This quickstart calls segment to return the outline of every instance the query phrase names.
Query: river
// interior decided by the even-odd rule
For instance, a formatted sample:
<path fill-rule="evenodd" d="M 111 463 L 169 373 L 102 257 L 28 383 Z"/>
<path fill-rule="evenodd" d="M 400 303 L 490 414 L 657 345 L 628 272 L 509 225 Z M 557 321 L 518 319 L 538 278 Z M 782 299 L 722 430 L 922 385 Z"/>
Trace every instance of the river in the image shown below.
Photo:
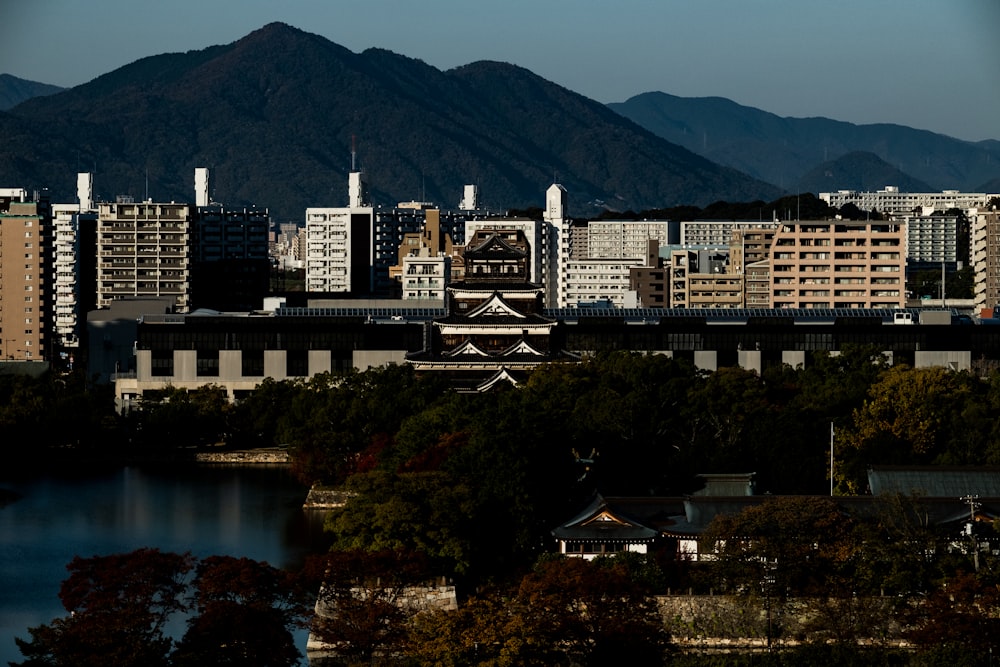
<path fill-rule="evenodd" d="M 40 474 L 15 477 L 0 472 L 0 488 L 18 493 L 21 499 L 0 508 L 0 666 L 22 658 L 13 637 L 27 638 L 27 628 L 45 623 L 65 614 L 58 598 L 59 586 L 67 574 L 65 566 L 75 556 L 109 555 L 148 546 L 175 552 L 189 551 L 197 557 L 213 555 L 245 556 L 281 567 L 297 565 L 308 552 L 321 549 L 323 540 L 320 515 L 301 509 L 307 489 L 295 481 L 284 467 L 191 465 L 183 466 L 141 466 Z M 296 633 L 297 646 L 304 656 L 307 635 L 304 630 Z"/>

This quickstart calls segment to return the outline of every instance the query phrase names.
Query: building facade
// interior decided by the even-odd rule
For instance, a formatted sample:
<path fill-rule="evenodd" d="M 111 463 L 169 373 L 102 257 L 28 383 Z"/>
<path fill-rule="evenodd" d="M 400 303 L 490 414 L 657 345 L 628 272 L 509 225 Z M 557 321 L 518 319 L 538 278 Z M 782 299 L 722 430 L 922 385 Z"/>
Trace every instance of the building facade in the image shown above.
<path fill-rule="evenodd" d="M 31 201 L 24 189 L 0 189 L 0 360 L 39 361 L 49 360 L 52 349 L 51 322 L 51 207 L 47 199 L 36 197 Z"/>
<path fill-rule="evenodd" d="M 984 208 L 991 199 L 1000 195 L 985 193 L 965 193 L 955 190 L 948 190 L 931 193 L 916 193 L 900 192 L 897 186 L 887 186 L 880 190 L 872 192 L 845 190 L 834 192 L 819 193 L 819 198 L 831 206 L 838 209 L 849 203 L 855 205 L 862 211 L 876 211 L 889 216 L 920 215 L 929 214 L 935 211 L 945 212 L 951 209 L 958 209 L 964 211 Z"/>
<path fill-rule="evenodd" d="M 978 311 L 997 308 L 1000 304 L 1000 214 L 995 209 L 979 211 L 972 216 L 972 262 L 974 270 L 974 306 Z"/>
<path fill-rule="evenodd" d="M 905 225 L 897 222 L 824 220 L 820 221 L 789 221 L 781 223 L 773 238 L 770 262 L 771 282 L 771 303 L 773 308 L 902 308 L 905 304 Z"/>
<path fill-rule="evenodd" d="M 123 298 L 173 296 L 178 312 L 186 312 L 190 309 L 191 285 L 191 238 L 192 208 L 189 204 L 175 203 L 134 202 L 129 197 L 119 197 L 115 203 L 102 203 L 98 204 L 97 243 L 98 265 L 96 303 L 99 308 L 107 308 L 112 301 Z"/>

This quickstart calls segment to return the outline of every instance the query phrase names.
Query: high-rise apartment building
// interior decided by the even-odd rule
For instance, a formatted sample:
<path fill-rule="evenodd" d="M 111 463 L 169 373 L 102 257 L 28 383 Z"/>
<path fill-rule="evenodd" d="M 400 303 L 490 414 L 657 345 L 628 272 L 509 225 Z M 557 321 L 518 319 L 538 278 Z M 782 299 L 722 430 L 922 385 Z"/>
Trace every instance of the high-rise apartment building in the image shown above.
<path fill-rule="evenodd" d="M 972 224 L 972 265 L 974 269 L 974 306 L 977 310 L 1000 307 L 1000 213 L 993 207 L 989 210 L 977 211 L 971 216 Z"/>
<path fill-rule="evenodd" d="M 47 361 L 51 352 L 50 269 L 51 207 L 46 199 L 36 197 L 30 201 L 24 189 L 0 189 L 0 358 L 7 360 Z"/>
<path fill-rule="evenodd" d="M 97 291 L 97 304 L 99 308 L 108 307 L 112 300 L 130 297 L 173 297 L 178 312 L 186 312 L 190 309 L 191 284 L 190 280 L 192 207 L 188 204 L 174 203 L 135 202 L 128 197 L 119 197 L 115 203 L 98 204 L 97 244 L 98 266 Z"/>
<path fill-rule="evenodd" d="M 306 208 L 306 218 L 307 254 L 305 260 L 306 291 L 326 293 L 351 293 L 359 295 L 373 295 L 375 286 L 374 274 L 375 256 L 374 231 L 374 210 L 368 202 L 367 184 L 361 172 L 352 171 L 349 176 L 348 200 L 350 206 L 335 208 Z"/>
<path fill-rule="evenodd" d="M 77 176 L 77 204 L 52 204 L 53 227 L 52 244 L 52 304 L 54 344 L 57 353 L 68 365 L 81 347 L 86 327 L 86 313 L 96 308 L 96 276 L 97 262 L 96 239 L 97 215 L 93 202 L 93 174 L 80 172 Z"/>

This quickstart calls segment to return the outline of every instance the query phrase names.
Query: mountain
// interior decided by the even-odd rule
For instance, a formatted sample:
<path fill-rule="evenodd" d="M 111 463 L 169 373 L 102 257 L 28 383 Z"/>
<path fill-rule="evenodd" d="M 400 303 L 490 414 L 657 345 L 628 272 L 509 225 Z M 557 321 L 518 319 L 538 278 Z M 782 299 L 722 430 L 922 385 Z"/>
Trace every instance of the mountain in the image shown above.
<path fill-rule="evenodd" d="M 798 184 L 806 173 L 831 160 L 855 151 L 870 152 L 912 177 L 931 184 L 931 190 L 952 189 L 971 191 L 984 182 L 1000 176 L 1000 141 L 967 142 L 927 131 L 889 124 L 858 125 L 822 118 L 788 118 L 738 104 L 725 98 L 683 98 L 660 92 L 648 92 L 607 106 L 661 137 L 685 147 L 711 160 L 734 168 L 788 190 L 805 189 Z M 847 189 L 846 184 L 832 189 Z M 897 184 L 889 181 L 878 186 Z"/>
<path fill-rule="evenodd" d="M 62 91 L 60 87 L 23 79 L 4 73 L 0 73 L 0 111 L 7 110 L 28 99 L 40 96 L 50 95 Z"/>
<path fill-rule="evenodd" d="M 0 117 L 0 183 L 27 187 L 48 186 L 56 199 L 73 200 L 76 171 L 94 170 L 96 194 L 107 199 L 125 192 L 141 198 L 191 200 L 195 166 L 211 168 L 213 198 L 228 205 L 265 204 L 277 220 L 302 220 L 306 206 L 345 206 L 353 145 L 357 147 L 358 165 L 367 171 L 374 203 L 385 205 L 412 199 L 435 201 L 447 209 L 458 205 L 464 183 L 478 183 L 484 205 L 494 210 L 543 205 L 545 189 L 556 179 L 567 188 L 573 213 L 595 213 L 605 207 L 620 210 L 775 197 L 778 189 L 663 140 L 600 104 L 507 63 L 479 62 L 446 71 L 385 50 L 373 49 L 357 54 L 315 35 L 275 22 L 231 44 L 146 58 L 56 95 L 26 101 Z"/>
<path fill-rule="evenodd" d="M 804 174 L 798 181 L 803 192 L 833 192 L 843 189 L 866 191 L 878 190 L 889 184 L 897 186 L 904 192 L 932 192 L 937 190 L 924 182 L 909 176 L 886 162 L 873 153 L 860 151 L 855 151 L 821 164 Z"/>

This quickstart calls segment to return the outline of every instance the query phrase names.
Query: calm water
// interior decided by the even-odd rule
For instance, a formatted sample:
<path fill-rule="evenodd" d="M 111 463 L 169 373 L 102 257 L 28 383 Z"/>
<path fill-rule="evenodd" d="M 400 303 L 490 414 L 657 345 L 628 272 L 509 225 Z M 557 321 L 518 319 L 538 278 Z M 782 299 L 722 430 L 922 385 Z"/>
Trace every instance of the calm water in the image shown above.
<path fill-rule="evenodd" d="M 0 488 L 15 491 L 24 497 L 0 509 L 0 665 L 23 659 L 14 642 L 14 636 L 27 638 L 26 629 L 65 614 L 58 598 L 59 587 L 66 574 L 65 566 L 76 554 L 84 557 L 124 552 L 147 546 L 175 552 L 191 551 L 195 556 L 224 555 L 243 556 L 280 566 L 295 566 L 308 551 L 318 549 L 322 540 L 321 519 L 301 509 L 307 490 L 292 479 L 283 467 L 172 467 L 154 466 L 119 468 L 95 472 L 12 478 L 0 472 Z M 296 634 L 299 649 L 304 653 L 306 633 Z"/>

